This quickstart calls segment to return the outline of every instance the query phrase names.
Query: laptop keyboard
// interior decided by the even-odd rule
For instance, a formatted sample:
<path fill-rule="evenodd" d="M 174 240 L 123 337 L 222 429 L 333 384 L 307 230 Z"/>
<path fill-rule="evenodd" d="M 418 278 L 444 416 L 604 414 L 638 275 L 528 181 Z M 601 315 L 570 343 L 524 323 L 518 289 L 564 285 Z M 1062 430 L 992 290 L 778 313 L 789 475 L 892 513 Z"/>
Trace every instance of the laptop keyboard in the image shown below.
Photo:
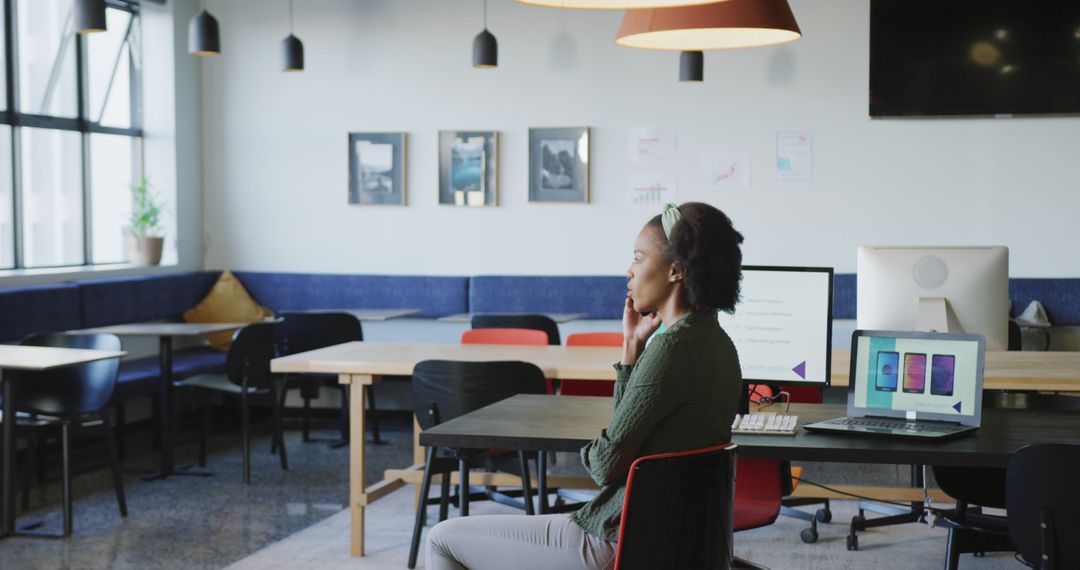
<path fill-rule="evenodd" d="M 826 424 L 857 427 L 891 429 L 917 432 L 940 433 L 950 433 L 956 431 L 961 426 L 951 425 L 943 425 L 874 418 L 854 418 L 845 417 L 822 422 Z"/>

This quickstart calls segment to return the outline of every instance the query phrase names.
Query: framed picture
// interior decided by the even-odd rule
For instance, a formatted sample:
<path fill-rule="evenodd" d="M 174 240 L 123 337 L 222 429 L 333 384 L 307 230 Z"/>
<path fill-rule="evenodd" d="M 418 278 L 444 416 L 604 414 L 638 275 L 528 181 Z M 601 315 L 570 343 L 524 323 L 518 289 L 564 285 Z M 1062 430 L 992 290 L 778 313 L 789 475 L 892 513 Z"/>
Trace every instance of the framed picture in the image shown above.
<path fill-rule="evenodd" d="M 529 202 L 566 202 L 587 203 L 589 198 L 589 127 L 577 128 L 535 128 L 529 130 Z"/>
<path fill-rule="evenodd" d="M 406 133 L 349 133 L 349 204 L 361 204 L 406 205 Z"/>
<path fill-rule="evenodd" d="M 497 200 L 498 133 L 494 131 L 439 131 L 439 203 L 444 205 L 463 206 L 496 206 Z"/>

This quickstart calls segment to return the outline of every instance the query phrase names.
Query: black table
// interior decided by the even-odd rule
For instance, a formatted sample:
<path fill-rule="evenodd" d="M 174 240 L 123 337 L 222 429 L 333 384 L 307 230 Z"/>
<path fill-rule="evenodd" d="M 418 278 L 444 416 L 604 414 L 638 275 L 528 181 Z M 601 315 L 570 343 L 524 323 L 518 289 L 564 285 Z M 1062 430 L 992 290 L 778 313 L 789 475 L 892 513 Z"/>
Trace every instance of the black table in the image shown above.
<path fill-rule="evenodd" d="M 828 435 L 811 433 L 800 429 L 796 435 L 735 435 L 741 457 L 758 459 L 793 460 L 853 463 L 908 464 L 984 467 L 1006 467 L 1012 452 L 1029 443 L 1080 443 L 1080 414 L 1064 411 L 984 410 L 982 427 L 972 434 L 950 440 L 934 442 L 851 435 Z M 545 452 L 557 451 L 576 452 L 610 424 L 613 409 L 610 398 L 534 395 L 518 395 L 423 431 L 419 437 L 420 445 L 464 449 L 500 448 Z M 788 413 L 799 416 L 800 425 L 844 416 L 846 411 L 844 405 L 792 404 Z M 544 470 L 538 470 L 538 486 L 545 489 Z"/>

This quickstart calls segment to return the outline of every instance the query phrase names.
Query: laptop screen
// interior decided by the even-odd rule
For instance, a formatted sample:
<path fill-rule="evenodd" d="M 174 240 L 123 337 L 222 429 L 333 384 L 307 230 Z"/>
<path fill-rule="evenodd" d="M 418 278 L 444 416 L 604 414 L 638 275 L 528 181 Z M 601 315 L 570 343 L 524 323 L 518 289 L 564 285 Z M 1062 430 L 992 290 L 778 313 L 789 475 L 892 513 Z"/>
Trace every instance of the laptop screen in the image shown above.
<path fill-rule="evenodd" d="M 942 420 L 977 426 L 981 415 L 981 401 L 984 341 L 981 335 L 877 331 L 856 331 L 853 337 L 851 383 L 849 390 L 849 415 L 861 416 L 874 415 Z"/>

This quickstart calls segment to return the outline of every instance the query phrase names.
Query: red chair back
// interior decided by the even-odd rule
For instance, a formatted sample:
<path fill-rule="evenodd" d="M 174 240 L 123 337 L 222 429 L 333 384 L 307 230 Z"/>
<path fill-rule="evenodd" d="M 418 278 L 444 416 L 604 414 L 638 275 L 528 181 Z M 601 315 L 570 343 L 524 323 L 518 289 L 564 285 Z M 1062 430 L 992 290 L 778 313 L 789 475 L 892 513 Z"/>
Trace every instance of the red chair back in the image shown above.
<path fill-rule="evenodd" d="M 547 346 L 549 342 L 548 334 L 544 331 L 534 329 L 512 328 L 481 328 L 467 330 L 462 333 L 461 344 L 487 344 L 510 345 L 538 345 Z M 554 393 L 554 387 L 551 379 L 546 379 L 546 393 L 550 395 Z"/>
<path fill-rule="evenodd" d="M 560 395 L 613 397 L 614 381 L 563 380 L 560 385 Z M 623 342 L 623 336 L 621 332 L 592 332 L 588 333 L 577 333 L 569 335 L 566 340 L 566 346 L 594 346 L 621 347 Z"/>
<path fill-rule="evenodd" d="M 783 490 L 781 477 L 782 473 L 782 464 L 774 460 L 757 460 L 740 458 L 737 463 L 736 472 L 736 484 L 734 496 L 734 530 L 738 531 L 756 528 L 772 524 L 779 516 L 782 504 Z"/>
<path fill-rule="evenodd" d="M 630 467 L 625 490 L 615 562 L 615 570 L 627 570 L 668 568 L 723 569 L 732 566 L 732 504 L 735 470 L 735 444 L 730 443 L 690 451 L 652 455 L 638 458 Z"/>
<path fill-rule="evenodd" d="M 463 332 L 461 338 L 461 344 L 489 344 L 512 345 L 548 345 L 548 337 L 545 332 L 531 329 L 507 328 L 489 328 L 485 329 L 471 329 Z"/>

